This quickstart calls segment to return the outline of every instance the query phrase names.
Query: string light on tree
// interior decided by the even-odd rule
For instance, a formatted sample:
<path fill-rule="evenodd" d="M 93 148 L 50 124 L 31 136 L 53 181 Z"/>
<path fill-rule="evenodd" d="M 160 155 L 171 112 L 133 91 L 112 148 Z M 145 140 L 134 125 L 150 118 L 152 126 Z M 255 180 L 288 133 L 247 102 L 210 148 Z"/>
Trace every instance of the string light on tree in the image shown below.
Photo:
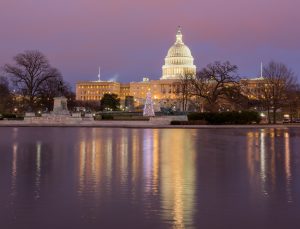
<path fill-rule="evenodd" d="M 150 117 L 156 116 L 155 115 L 153 105 L 153 101 L 151 97 L 151 92 L 149 92 L 151 91 L 147 92 L 146 97 L 146 99 L 143 112 L 143 116 Z"/>

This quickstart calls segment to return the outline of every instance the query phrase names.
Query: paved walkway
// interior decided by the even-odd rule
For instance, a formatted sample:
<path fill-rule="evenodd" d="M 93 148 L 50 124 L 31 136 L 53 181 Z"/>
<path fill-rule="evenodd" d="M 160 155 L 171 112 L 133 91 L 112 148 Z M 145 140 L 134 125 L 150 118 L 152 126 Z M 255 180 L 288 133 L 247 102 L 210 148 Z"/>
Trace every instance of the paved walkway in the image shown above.
<path fill-rule="evenodd" d="M 300 128 L 300 124 L 285 124 L 269 125 L 265 124 L 255 125 L 169 125 L 164 123 L 145 121 L 83 121 L 75 123 L 61 123 L 57 122 L 45 123 L 39 123 L 37 122 L 33 123 L 22 121 L 14 121 L 0 120 L 0 128 L 3 127 L 89 127 L 106 128 L 110 127 L 111 128 L 159 128 L 182 129 L 217 129 L 232 128 L 236 129 L 243 128 Z"/>

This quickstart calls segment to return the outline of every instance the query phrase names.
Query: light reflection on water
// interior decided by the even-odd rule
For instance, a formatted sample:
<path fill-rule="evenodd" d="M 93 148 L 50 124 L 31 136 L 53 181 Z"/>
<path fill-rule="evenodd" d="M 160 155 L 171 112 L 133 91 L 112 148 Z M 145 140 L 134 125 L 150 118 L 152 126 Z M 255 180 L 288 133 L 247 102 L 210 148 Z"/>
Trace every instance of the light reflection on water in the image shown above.
<path fill-rule="evenodd" d="M 288 202 L 292 202 L 292 190 L 291 186 L 292 176 L 291 166 L 290 135 L 290 129 L 272 129 L 264 129 L 253 131 L 247 133 L 247 144 L 248 142 L 247 151 L 247 158 L 248 168 L 250 175 L 250 179 L 253 183 L 252 184 L 253 189 L 258 185 L 254 183 L 259 180 L 257 170 L 255 167 L 258 163 L 261 191 L 265 196 L 269 196 L 273 192 L 277 191 L 277 186 L 280 185 L 285 186 L 286 195 Z M 284 174 L 280 178 L 284 180 L 284 184 L 281 183 L 277 184 L 278 180 L 278 174 Z"/>
<path fill-rule="evenodd" d="M 125 225 L 131 228 L 197 228 L 201 227 L 212 228 L 227 226 L 233 228 L 235 224 L 242 228 L 265 228 L 269 225 L 273 228 L 280 228 L 288 223 L 299 225 L 295 212 L 300 211 L 299 201 L 296 197 L 300 187 L 299 178 L 295 174 L 299 173 L 299 129 L 244 129 L 240 130 L 222 129 L 215 130 L 153 129 L 42 128 L 3 128 L 0 133 L 0 186 L 0 223 L 8 228 L 23 228 L 26 224 L 32 228 L 50 228 L 66 226 L 74 228 L 90 227 L 120 228 Z"/>
<path fill-rule="evenodd" d="M 173 221 L 175 227 L 182 227 L 186 224 L 191 225 L 194 212 L 195 192 L 195 157 L 195 148 L 194 141 L 191 135 L 194 131 L 184 132 L 180 130 L 175 130 L 171 132 L 164 130 L 160 139 L 162 139 L 161 146 L 161 161 L 163 166 L 161 168 L 161 205 L 164 210 L 163 217 L 166 221 L 171 220 Z"/>
<path fill-rule="evenodd" d="M 139 191 L 138 185 L 142 185 L 143 191 L 143 199 L 146 203 L 144 214 L 149 217 L 153 212 L 152 203 L 147 200 L 155 196 L 160 200 L 162 212 L 162 217 L 168 222 L 173 222 L 174 226 L 178 227 L 182 227 L 187 223 L 192 224 L 192 218 L 194 213 L 193 206 L 195 191 L 195 164 L 195 148 L 191 134 L 195 131 L 187 132 L 183 132 L 179 130 L 174 130 L 171 134 L 167 131 L 163 131 L 147 129 L 142 132 L 133 129 L 133 136 L 127 133 L 131 130 L 125 129 L 120 129 L 120 138 L 115 138 L 111 135 L 112 131 L 108 130 L 107 134 L 108 140 L 103 142 L 101 136 L 96 134 L 95 129 L 92 132 L 92 138 L 81 133 L 79 164 L 79 177 L 78 191 L 79 199 L 84 200 L 88 194 L 99 200 L 102 191 L 103 185 L 107 184 L 105 196 L 116 191 L 111 184 L 117 182 L 117 188 L 120 195 L 133 200 L 140 197 L 135 196 Z M 131 181 L 127 179 L 133 179 L 132 188 L 128 185 Z M 132 136 L 132 146 L 127 143 Z M 132 158 L 128 158 L 129 151 L 131 151 Z M 164 165 L 160 169 L 160 163 Z M 187 139 L 185 142 L 180 139 Z M 142 180 L 141 184 L 136 183 Z M 106 172 L 106 176 L 101 175 Z M 116 148 L 112 149 L 113 144 Z M 111 171 L 115 171 L 113 175 Z M 131 150 L 129 147 L 133 146 Z"/>

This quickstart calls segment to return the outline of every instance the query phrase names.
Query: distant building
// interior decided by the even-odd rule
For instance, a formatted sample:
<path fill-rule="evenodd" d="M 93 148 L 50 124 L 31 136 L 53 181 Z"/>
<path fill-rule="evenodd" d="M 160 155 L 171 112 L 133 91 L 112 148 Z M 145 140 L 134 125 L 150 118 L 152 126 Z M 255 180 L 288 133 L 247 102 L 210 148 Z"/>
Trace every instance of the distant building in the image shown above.
<path fill-rule="evenodd" d="M 265 83 L 266 85 L 266 80 L 261 76 L 262 77 L 258 77 L 246 79 L 241 79 L 240 82 L 242 89 L 243 94 L 249 98 L 247 99 L 254 100 L 258 100 L 262 98 L 264 94 L 264 91 L 262 90 L 266 90 Z"/>
<path fill-rule="evenodd" d="M 142 108 L 145 102 L 147 92 L 151 91 L 155 111 L 160 110 L 161 107 L 165 107 L 179 109 L 181 108 L 181 102 L 177 93 L 180 89 L 180 78 L 185 75 L 196 76 L 196 67 L 194 64 L 194 59 L 189 48 L 184 43 L 181 28 L 178 29 L 175 42 L 169 49 L 165 58 L 165 62 L 162 68 L 162 76 L 157 80 L 152 80 L 145 76 L 142 81 L 138 82 L 122 83 L 118 82 L 104 81 L 100 81 L 100 67 L 99 70 L 98 81 L 79 81 L 76 85 L 76 100 L 83 101 L 100 101 L 104 94 L 116 94 L 120 97 L 122 106 L 128 109 L 130 103 L 130 110 L 133 106 L 136 107 Z M 259 78 L 241 79 L 242 91 L 249 99 L 254 100 L 261 98 L 263 88 L 265 81 L 263 77 L 257 77 Z"/>
<path fill-rule="evenodd" d="M 104 94 L 110 94 L 114 93 L 119 95 L 120 93 L 120 83 L 116 82 L 102 81 L 78 81 L 76 85 L 76 100 L 83 101 L 100 101 L 100 100 Z"/>
<path fill-rule="evenodd" d="M 178 90 L 178 82 L 180 81 L 180 77 L 184 75 L 196 75 L 196 67 L 194 64 L 194 59 L 189 48 L 184 43 L 181 28 L 178 28 L 175 42 L 168 51 L 165 59 L 165 63 L 162 67 L 162 77 L 158 80 L 151 80 L 145 77 L 142 81 L 138 82 L 122 83 L 117 82 L 101 81 L 100 78 L 100 69 L 99 72 L 99 81 L 79 81 L 76 85 L 76 100 L 85 101 L 99 101 L 105 93 L 114 93 L 118 95 L 125 107 L 125 100 L 127 96 L 133 96 L 134 107 L 143 106 L 148 91 L 151 91 L 155 109 L 159 110 L 160 107 L 171 106 L 180 107 L 180 104 L 178 104 L 176 91 Z"/>

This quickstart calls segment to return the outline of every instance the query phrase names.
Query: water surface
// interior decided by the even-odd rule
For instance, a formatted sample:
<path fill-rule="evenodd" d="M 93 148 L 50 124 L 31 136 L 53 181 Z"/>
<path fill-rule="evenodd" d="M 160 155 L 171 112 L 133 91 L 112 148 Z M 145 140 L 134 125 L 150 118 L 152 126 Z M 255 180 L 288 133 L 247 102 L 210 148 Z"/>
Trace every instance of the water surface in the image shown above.
<path fill-rule="evenodd" d="M 16 229 L 107 228 L 245 228 L 300 228 L 300 129 L 201 129 L 197 130 L 179 129 L 133 129 L 89 128 L 26 128 L 0 128 L 0 229 Z"/>

